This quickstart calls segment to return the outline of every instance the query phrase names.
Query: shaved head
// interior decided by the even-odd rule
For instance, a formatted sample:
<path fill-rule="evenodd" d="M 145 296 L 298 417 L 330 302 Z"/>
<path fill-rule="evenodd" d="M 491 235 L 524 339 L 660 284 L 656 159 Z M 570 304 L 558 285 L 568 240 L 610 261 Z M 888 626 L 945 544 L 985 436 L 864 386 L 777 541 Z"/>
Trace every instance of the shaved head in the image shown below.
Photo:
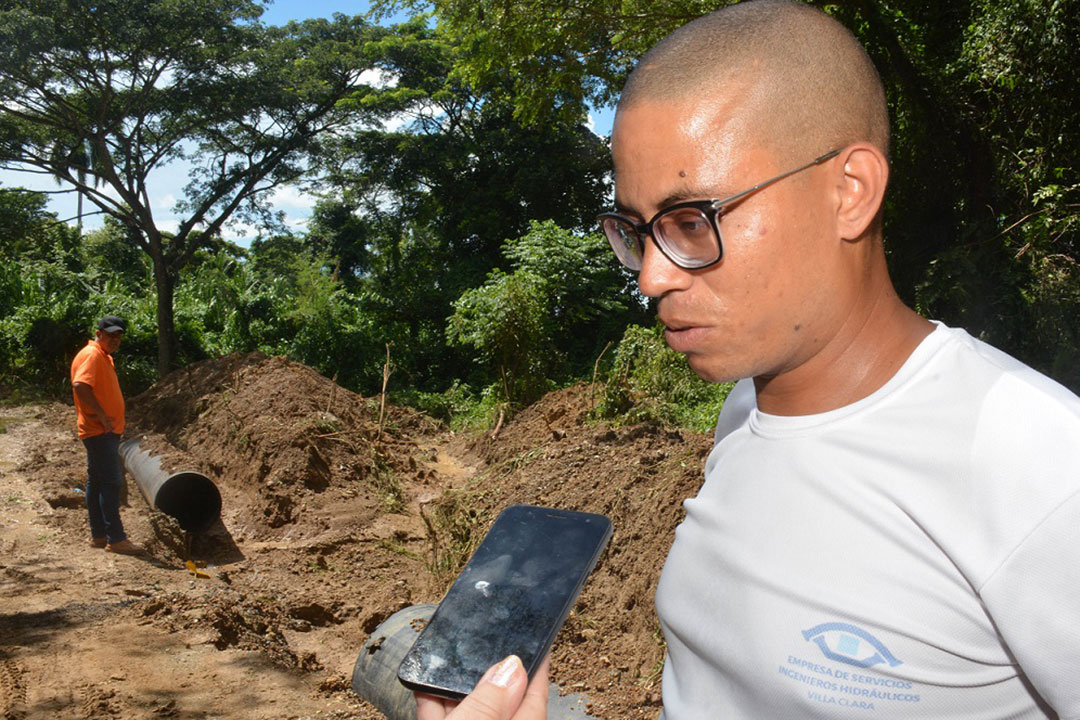
<path fill-rule="evenodd" d="M 746 113 L 748 125 L 755 129 L 756 141 L 787 160 L 798 161 L 859 141 L 870 142 L 887 155 L 889 139 L 888 113 L 879 75 L 857 39 L 841 24 L 810 5 L 786 0 L 752 0 L 723 8 L 679 28 L 648 52 L 631 73 L 620 99 L 617 113 L 641 102 L 679 103 L 729 92 L 733 87 L 750 88 L 739 101 L 738 111 Z"/>

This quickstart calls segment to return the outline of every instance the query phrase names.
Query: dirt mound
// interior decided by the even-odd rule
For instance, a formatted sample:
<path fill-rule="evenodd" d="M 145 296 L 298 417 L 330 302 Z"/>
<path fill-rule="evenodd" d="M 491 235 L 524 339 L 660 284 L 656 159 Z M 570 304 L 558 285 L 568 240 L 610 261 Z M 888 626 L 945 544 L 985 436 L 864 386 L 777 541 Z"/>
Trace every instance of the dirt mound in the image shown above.
<path fill-rule="evenodd" d="M 273 532 L 289 525 L 293 538 L 315 534 L 327 528 L 305 522 L 305 513 L 322 509 L 346 495 L 365 499 L 370 511 L 357 521 L 369 521 L 382 512 L 405 509 L 400 487 L 388 478 L 416 470 L 415 445 L 403 435 L 409 430 L 438 431 L 438 424 L 413 411 L 390 407 L 380 428 L 377 403 L 340 387 L 307 366 L 282 358 L 253 353 L 200 362 L 173 373 L 130 402 L 128 436 L 142 435 L 146 442 L 140 446 L 163 458 L 163 467 L 198 470 L 219 481 L 232 496 L 232 506 L 247 509 L 232 517 L 234 529 L 255 540 L 282 534 Z"/>

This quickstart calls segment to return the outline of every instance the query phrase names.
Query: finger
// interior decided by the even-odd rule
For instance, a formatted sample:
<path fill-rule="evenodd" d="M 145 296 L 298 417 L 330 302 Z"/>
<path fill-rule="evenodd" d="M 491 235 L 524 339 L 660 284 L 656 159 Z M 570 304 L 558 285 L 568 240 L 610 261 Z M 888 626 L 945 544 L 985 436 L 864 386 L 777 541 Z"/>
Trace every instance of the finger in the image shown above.
<path fill-rule="evenodd" d="M 454 720 L 510 720 L 520 705 L 528 683 L 528 677 L 518 656 L 511 655 L 488 670 L 475 688 L 447 718 Z"/>
<path fill-rule="evenodd" d="M 449 711 L 458 703 L 441 698 L 417 692 L 414 694 L 417 705 L 417 720 L 445 720 Z"/>
<path fill-rule="evenodd" d="M 550 654 L 544 658 L 529 684 L 520 708 L 514 716 L 512 720 L 541 720 L 546 719 L 549 690 L 549 676 Z"/>

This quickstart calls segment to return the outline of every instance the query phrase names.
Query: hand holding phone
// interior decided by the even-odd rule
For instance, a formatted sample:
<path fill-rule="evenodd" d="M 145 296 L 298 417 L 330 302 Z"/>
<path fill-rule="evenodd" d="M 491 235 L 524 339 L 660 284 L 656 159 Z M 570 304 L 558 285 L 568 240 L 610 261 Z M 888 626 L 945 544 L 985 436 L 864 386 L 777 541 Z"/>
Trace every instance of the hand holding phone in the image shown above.
<path fill-rule="evenodd" d="M 417 720 L 501 720 L 506 717 L 512 720 L 546 720 L 548 692 L 548 657 L 543 661 L 530 682 L 521 661 L 515 656 L 510 656 L 488 670 L 472 692 L 462 702 L 417 693 Z"/>
<path fill-rule="evenodd" d="M 544 658 L 611 535 L 611 522 L 602 515 L 534 506 L 513 505 L 501 513 L 402 662 L 398 672 L 399 681 L 414 691 L 458 700 L 470 692 L 493 664 L 510 655 L 517 655 L 531 678 Z"/>

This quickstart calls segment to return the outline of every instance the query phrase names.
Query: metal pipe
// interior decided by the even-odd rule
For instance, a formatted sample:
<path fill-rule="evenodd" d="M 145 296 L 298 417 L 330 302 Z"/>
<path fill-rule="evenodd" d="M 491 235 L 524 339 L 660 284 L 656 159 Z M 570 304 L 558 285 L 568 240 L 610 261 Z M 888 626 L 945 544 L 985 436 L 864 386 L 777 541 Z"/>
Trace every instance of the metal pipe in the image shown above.
<path fill-rule="evenodd" d="M 201 473 L 193 471 L 186 471 L 170 474 L 161 469 L 160 459 L 139 448 L 139 439 L 131 439 L 120 443 L 119 453 L 125 469 L 134 479 L 141 493 L 151 507 L 175 518 L 183 530 L 194 533 L 207 530 L 219 519 L 222 506 L 221 494 L 213 481 Z"/>

